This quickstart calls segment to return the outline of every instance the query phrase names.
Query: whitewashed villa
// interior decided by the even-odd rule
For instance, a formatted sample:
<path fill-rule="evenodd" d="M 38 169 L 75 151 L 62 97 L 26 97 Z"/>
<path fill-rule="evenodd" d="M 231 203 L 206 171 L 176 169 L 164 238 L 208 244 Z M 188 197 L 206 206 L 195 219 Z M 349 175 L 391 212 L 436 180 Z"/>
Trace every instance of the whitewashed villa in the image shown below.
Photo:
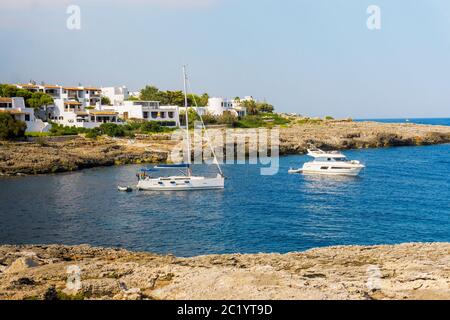
<path fill-rule="evenodd" d="M 25 122 L 27 126 L 26 132 L 46 132 L 51 128 L 50 124 L 41 120 L 36 118 L 34 113 L 34 109 L 25 107 L 25 103 L 23 97 L 5 98 L 0 97 L 0 112 L 10 113 L 15 119 Z"/>

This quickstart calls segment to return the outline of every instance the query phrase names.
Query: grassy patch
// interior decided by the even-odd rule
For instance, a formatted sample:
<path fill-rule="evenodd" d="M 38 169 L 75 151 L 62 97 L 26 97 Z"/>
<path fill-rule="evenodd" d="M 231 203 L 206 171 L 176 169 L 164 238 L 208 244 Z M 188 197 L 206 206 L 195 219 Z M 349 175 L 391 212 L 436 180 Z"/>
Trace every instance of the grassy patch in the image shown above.
<path fill-rule="evenodd" d="M 264 127 L 283 126 L 287 125 L 291 122 L 289 120 L 274 113 L 264 113 L 257 115 L 249 115 L 243 118 L 238 121 L 236 126 L 242 128 L 257 128 Z"/>
<path fill-rule="evenodd" d="M 30 137 L 47 137 L 51 135 L 49 132 L 27 132 L 26 131 L 25 136 Z"/>
<path fill-rule="evenodd" d="M 86 298 L 84 294 L 82 293 L 78 293 L 75 295 L 69 295 L 63 292 L 58 290 L 56 296 L 58 301 L 59 300 L 83 300 Z"/>

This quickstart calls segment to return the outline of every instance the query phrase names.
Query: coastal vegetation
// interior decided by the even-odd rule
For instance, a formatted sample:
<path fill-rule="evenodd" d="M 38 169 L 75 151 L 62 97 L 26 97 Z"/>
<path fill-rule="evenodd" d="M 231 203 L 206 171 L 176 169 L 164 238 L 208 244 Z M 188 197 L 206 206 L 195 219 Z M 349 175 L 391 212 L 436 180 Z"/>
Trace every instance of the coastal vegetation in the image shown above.
<path fill-rule="evenodd" d="M 101 104 L 104 105 L 111 106 L 112 104 L 109 98 L 105 96 L 102 96 L 101 99 Z"/>
<path fill-rule="evenodd" d="M 24 137 L 26 128 L 26 124 L 23 122 L 15 119 L 11 114 L 7 113 L 0 113 L 0 140 L 11 140 L 20 138 Z"/>
<path fill-rule="evenodd" d="M 65 126 L 53 123 L 48 135 L 51 136 L 62 136 L 83 134 L 88 138 L 94 139 L 100 136 L 105 135 L 111 137 L 119 137 L 134 138 L 136 134 L 149 134 L 167 132 L 175 130 L 164 125 L 164 123 L 155 122 L 139 121 L 135 121 L 130 121 L 122 125 L 111 123 L 102 123 L 99 127 L 90 129 L 88 128 L 81 128 Z"/>
<path fill-rule="evenodd" d="M 185 98 L 183 91 L 162 91 L 154 86 L 147 86 L 141 90 L 140 95 L 140 99 L 146 101 L 160 101 L 161 105 L 172 105 L 183 106 Z M 209 95 L 206 93 L 202 95 L 188 94 L 188 106 L 206 106 L 208 102 Z"/>

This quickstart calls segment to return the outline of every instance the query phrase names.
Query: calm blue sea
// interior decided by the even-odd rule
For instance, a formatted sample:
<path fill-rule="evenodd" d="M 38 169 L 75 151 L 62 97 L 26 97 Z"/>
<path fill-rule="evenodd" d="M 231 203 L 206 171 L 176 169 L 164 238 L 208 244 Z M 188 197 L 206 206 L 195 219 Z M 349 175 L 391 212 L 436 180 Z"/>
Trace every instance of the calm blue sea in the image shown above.
<path fill-rule="evenodd" d="M 373 121 L 385 123 L 411 123 L 420 124 L 439 125 L 450 126 L 450 118 L 399 118 L 395 119 L 362 119 L 354 120 L 359 122 L 364 121 Z"/>
<path fill-rule="evenodd" d="M 225 172 L 228 177 L 225 191 L 209 191 L 168 193 L 134 192 L 130 194 L 116 192 L 116 185 L 135 184 L 135 174 L 139 166 L 99 168 L 64 174 L 0 179 L 0 244 L 50 243 L 78 244 L 83 243 L 188 256 L 216 253 L 228 253 L 287 252 L 332 245 L 399 243 L 417 241 L 450 241 L 450 145 L 411 147 L 347 151 L 349 158 L 362 160 L 368 167 L 360 178 L 341 178 L 288 175 L 287 170 L 292 166 L 298 167 L 308 160 L 305 156 L 282 157 L 280 172 L 275 176 L 260 176 L 258 166 L 250 165 L 225 166 Z"/>

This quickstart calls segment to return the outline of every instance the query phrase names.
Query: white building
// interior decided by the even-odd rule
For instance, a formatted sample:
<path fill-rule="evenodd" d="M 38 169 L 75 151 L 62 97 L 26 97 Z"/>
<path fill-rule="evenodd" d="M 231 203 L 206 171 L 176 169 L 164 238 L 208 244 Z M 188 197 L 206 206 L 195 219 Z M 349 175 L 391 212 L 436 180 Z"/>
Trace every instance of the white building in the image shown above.
<path fill-rule="evenodd" d="M 48 94 L 54 99 L 54 105 L 46 106 L 51 121 L 66 126 L 71 126 L 89 128 L 97 127 L 104 123 L 110 123 L 123 124 L 125 120 L 131 119 L 153 121 L 157 122 L 164 126 L 173 127 L 177 127 L 180 125 L 179 114 L 179 108 L 176 106 L 160 106 L 160 103 L 156 101 L 128 101 L 129 93 L 126 87 L 106 87 L 102 88 L 90 87 L 70 87 L 54 85 L 18 84 L 15 86 L 34 92 L 43 92 Z M 108 97 L 113 105 L 110 106 L 101 106 L 101 96 Z"/>
<path fill-rule="evenodd" d="M 56 85 L 18 84 L 17 87 L 29 90 L 33 92 L 43 92 L 51 96 L 54 101 L 54 105 L 47 106 L 49 113 L 49 118 L 54 122 L 66 126 L 71 126 L 89 128 L 97 127 L 104 123 L 111 122 L 121 124 L 117 112 L 95 110 L 100 108 L 101 100 L 101 89 L 94 87 L 71 87 Z"/>
<path fill-rule="evenodd" d="M 208 105 L 206 108 L 208 113 L 217 116 L 222 116 L 225 111 L 229 111 L 236 116 L 244 117 L 247 113 L 245 108 L 241 106 L 243 101 L 250 101 L 254 98 L 249 96 L 239 100 L 235 99 L 227 99 L 219 97 L 213 97 L 208 99 Z"/>
<path fill-rule="evenodd" d="M 157 101 L 124 101 L 122 105 L 104 106 L 101 108 L 107 108 L 112 110 L 118 113 L 121 118 L 125 120 L 136 120 L 155 121 L 164 126 L 173 127 L 177 127 L 180 125 L 179 116 L 179 108 L 176 106 L 160 106 L 160 103 Z"/>
<path fill-rule="evenodd" d="M 126 86 L 121 86 L 123 87 L 102 87 L 101 90 L 101 96 L 103 97 L 107 97 L 110 101 L 112 105 L 121 105 L 130 97 L 129 92 Z"/>
<path fill-rule="evenodd" d="M 17 120 L 25 122 L 27 126 L 26 132 L 46 132 L 51 128 L 50 124 L 41 120 L 36 118 L 34 112 L 34 108 L 26 108 L 24 98 L 21 97 L 5 98 L 0 97 L 0 112 L 5 112 L 10 114 Z"/>

